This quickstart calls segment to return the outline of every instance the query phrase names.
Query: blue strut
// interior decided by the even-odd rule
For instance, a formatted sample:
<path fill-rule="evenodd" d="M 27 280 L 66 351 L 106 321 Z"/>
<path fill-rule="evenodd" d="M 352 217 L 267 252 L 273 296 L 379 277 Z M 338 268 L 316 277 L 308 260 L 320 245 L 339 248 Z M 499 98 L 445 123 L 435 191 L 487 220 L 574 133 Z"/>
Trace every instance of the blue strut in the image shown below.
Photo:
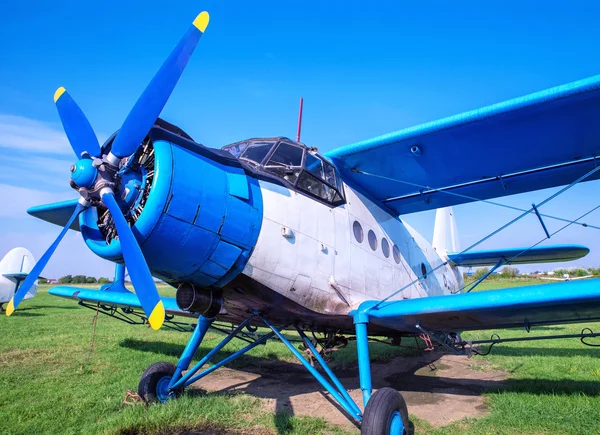
<path fill-rule="evenodd" d="M 272 330 L 267 334 L 263 335 L 241 349 L 211 366 L 201 371 L 202 367 L 207 363 L 228 343 L 235 337 L 257 317 L 260 313 L 254 313 L 231 332 L 188 371 L 183 376 L 182 374 L 190 365 L 192 359 L 214 319 L 210 319 L 200 316 L 197 324 L 183 352 L 168 386 L 170 393 L 180 390 L 192 384 L 198 380 L 242 355 L 257 346 L 276 336 L 294 355 L 309 372 L 331 395 L 338 404 L 355 420 L 359 422 L 362 420 L 362 412 L 324 360 L 312 343 L 300 328 L 296 326 L 296 331 L 330 379 L 331 383 L 313 367 L 309 363 L 287 338 L 279 330 L 261 315 L 260 319 Z M 369 357 L 368 352 L 366 330 L 366 323 L 357 324 L 357 344 L 359 348 L 359 367 L 361 383 L 365 405 L 371 393 Z"/>
<path fill-rule="evenodd" d="M 366 407 L 372 393 L 372 387 L 370 361 L 368 342 L 368 334 L 367 330 L 368 320 L 368 314 L 360 312 L 355 314 L 354 320 L 356 337 L 359 372 L 360 387 L 362 392 L 364 405 Z"/>
<path fill-rule="evenodd" d="M 310 365 L 310 364 L 284 335 L 268 321 L 264 318 L 262 318 L 263 322 L 270 328 L 310 373 L 333 397 L 344 410 L 357 421 L 362 421 L 362 414 L 351 398 L 349 403 L 316 369 Z M 341 383 L 329 369 L 326 373 L 331 376 L 335 383 L 341 386 Z M 323 367 L 327 367 L 326 366 L 316 350 L 313 352 L 319 363 L 323 362 Z M 316 355 L 319 355 L 318 359 Z"/>

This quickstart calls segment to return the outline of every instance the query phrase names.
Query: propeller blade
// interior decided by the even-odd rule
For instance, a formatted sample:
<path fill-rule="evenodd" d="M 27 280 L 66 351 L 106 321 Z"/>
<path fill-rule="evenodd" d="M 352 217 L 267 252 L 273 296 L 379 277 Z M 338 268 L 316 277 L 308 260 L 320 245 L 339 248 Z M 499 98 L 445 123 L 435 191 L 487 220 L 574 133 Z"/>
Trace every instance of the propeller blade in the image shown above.
<path fill-rule="evenodd" d="M 148 85 L 128 115 L 113 143 L 111 153 L 119 159 L 133 154 L 142 142 L 156 121 L 174 89 L 196 46 L 209 22 L 209 16 L 208 12 L 202 12 L 196 17 L 191 26 Z"/>
<path fill-rule="evenodd" d="M 69 220 L 57 238 L 43 255 L 30 272 L 6 307 L 6 315 L 9 316 L 13 313 L 42 272 L 54 252 L 73 222 L 82 211 L 87 207 L 78 202 L 74 211 Z"/>
<path fill-rule="evenodd" d="M 109 210 L 113 218 L 119 238 L 123 255 L 128 272 L 137 295 L 151 327 L 155 330 L 159 330 L 164 321 L 165 315 L 165 310 L 142 252 L 129 225 L 117 203 L 113 192 L 108 189 L 102 194 L 102 200 Z"/>
<path fill-rule="evenodd" d="M 78 105 L 67 92 L 64 87 L 59 87 L 54 95 L 54 101 L 56 106 L 64 129 L 72 148 L 79 160 L 82 156 L 82 153 L 87 152 L 93 157 L 100 157 L 101 149 L 97 138 L 88 120 Z"/>

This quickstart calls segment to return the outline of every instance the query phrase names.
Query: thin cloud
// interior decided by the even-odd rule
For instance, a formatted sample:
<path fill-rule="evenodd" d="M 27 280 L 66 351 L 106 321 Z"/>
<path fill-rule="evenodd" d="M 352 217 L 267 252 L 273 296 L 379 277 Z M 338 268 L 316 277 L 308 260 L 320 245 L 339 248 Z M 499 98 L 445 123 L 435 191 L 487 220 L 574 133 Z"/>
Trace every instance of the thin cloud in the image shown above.
<path fill-rule="evenodd" d="M 7 148 L 44 153 L 63 155 L 72 155 L 73 153 L 67 139 L 60 125 L 47 123 L 20 116 L 5 114 L 0 114 L 0 147 Z"/>
<path fill-rule="evenodd" d="M 32 206 L 67 200 L 76 198 L 76 196 L 63 193 L 57 193 L 5 184 L 0 184 L 0 217 L 27 217 L 26 210 Z"/>

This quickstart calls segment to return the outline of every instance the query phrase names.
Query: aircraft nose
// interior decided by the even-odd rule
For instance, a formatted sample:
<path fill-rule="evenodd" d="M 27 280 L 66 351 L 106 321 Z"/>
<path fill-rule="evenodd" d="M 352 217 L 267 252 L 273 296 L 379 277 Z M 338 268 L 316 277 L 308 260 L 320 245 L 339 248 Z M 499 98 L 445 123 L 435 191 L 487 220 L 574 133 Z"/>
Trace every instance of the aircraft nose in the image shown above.
<path fill-rule="evenodd" d="M 121 204 L 139 243 L 147 263 L 154 276 L 173 283 L 188 282 L 200 287 L 219 287 L 225 285 L 242 271 L 256 242 L 262 221 L 262 196 L 256 179 L 248 176 L 235 158 L 228 159 L 221 154 L 173 134 L 167 134 L 162 128 L 153 128 L 147 147 L 141 155 L 139 165 L 134 161 L 131 166 L 140 168 L 142 189 L 138 197 L 130 204 L 124 200 Z M 119 241 L 111 230 L 111 222 L 103 219 L 102 212 L 85 211 L 82 233 L 87 244 L 96 254 L 114 261 L 120 261 Z"/>

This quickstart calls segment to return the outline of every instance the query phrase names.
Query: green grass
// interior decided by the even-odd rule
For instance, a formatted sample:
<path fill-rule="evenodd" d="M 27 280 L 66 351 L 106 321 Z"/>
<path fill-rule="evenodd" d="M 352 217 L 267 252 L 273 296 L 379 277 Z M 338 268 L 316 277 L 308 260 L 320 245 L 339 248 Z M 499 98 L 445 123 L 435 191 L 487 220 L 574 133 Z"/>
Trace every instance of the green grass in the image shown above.
<path fill-rule="evenodd" d="M 94 351 L 90 356 L 93 311 L 79 307 L 72 301 L 50 296 L 43 285 L 33 300 L 28 301 L 11 317 L 0 316 L 0 392 L 0 433 L 175 433 L 190 429 L 211 430 L 215 433 L 333 434 L 346 432 L 319 419 L 268 413 L 263 409 L 259 399 L 243 394 L 187 394 L 175 401 L 146 408 L 142 406 L 121 406 L 126 389 L 136 390 L 141 372 L 156 361 L 176 362 L 189 334 L 162 330 L 156 332 L 140 326 L 130 326 L 101 315 L 98 320 Z M 493 366 L 510 372 L 510 377 L 505 386 L 485 394 L 490 413 L 483 418 L 462 421 L 440 428 L 432 428 L 426 422 L 415 420 L 416 434 L 600 434 L 600 350 L 583 346 L 573 340 L 544 341 L 496 346 L 491 356 L 485 358 Z M 277 341 L 258 347 L 233 363 L 233 367 L 259 366 L 269 359 L 293 360 L 288 350 Z M 375 343 L 371 347 L 374 360 L 387 361 L 396 356 L 414 352 Z M 355 350 L 352 344 L 334 354 L 333 366 L 346 368 L 355 366 Z M 580 332 L 582 326 L 544 328 L 539 334 Z M 222 338 L 221 334 L 210 332 L 201 348 L 202 355 Z M 244 344 L 234 341 L 218 357 L 226 356 Z M 500 331 L 502 338 L 527 335 L 524 331 Z M 505 281 L 491 281 L 482 285 L 480 291 L 490 287 L 505 287 Z M 489 333 L 469 333 L 467 338 L 484 338 Z M 509 286 L 532 284 L 527 281 L 511 281 Z M 598 331 L 600 325 L 589 325 Z"/>

